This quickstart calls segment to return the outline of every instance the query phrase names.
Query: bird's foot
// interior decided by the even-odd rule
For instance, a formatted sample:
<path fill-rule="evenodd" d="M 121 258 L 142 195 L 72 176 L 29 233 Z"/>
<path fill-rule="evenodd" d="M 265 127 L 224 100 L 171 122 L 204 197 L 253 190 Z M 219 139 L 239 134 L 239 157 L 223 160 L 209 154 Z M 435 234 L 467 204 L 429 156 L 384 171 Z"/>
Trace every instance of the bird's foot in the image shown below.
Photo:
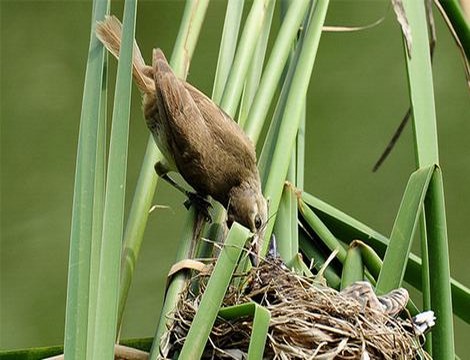
<path fill-rule="evenodd" d="M 189 210 L 192 204 L 193 205 L 194 205 L 197 211 L 203 215 L 206 220 L 206 221 L 210 222 L 212 221 L 211 217 L 209 213 L 209 209 L 212 208 L 212 204 L 207 200 L 207 198 L 199 194 L 194 192 L 186 191 L 186 194 L 188 198 L 184 203 L 185 207 Z"/>

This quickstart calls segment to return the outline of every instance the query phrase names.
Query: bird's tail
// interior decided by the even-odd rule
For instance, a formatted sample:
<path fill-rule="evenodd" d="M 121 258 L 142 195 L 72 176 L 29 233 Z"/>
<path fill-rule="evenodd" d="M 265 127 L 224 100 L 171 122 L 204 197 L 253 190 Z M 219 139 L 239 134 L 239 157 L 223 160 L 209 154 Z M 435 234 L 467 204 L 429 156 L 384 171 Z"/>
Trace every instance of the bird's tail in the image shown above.
<path fill-rule="evenodd" d="M 160 48 L 157 48 L 153 50 L 153 56 L 152 65 L 156 73 L 159 72 L 163 73 L 168 72 L 173 73 L 173 72 L 164 54 Z"/>
<path fill-rule="evenodd" d="M 114 16 L 106 16 L 104 21 L 97 22 L 96 33 L 97 37 L 103 44 L 109 52 L 119 59 L 119 55 L 121 46 L 122 30 L 122 26 L 119 20 Z M 153 78 L 153 69 L 149 66 L 146 65 L 142 56 L 139 47 L 134 39 L 133 52 L 133 78 L 142 93 L 155 93 L 155 86 Z"/>

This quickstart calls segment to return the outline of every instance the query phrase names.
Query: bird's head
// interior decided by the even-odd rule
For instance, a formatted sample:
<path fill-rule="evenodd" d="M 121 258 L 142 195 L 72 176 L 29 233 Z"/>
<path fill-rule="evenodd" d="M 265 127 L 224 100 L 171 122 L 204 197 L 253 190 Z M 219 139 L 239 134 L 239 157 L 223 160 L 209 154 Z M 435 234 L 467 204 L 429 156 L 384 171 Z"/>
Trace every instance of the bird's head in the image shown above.
<path fill-rule="evenodd" d="M 268 211 L 267 202 L 262 193 L 258 183 L 252 184 L 248 183 L 244 183 L 239 186 L 233 188 L 230 192 L 230 198 L 227 210 L 228 218 L 227 223 L 229 227 L 235 221 L 248 228 L 255 236 L 254 240 L 255 248 L 254 250 L 258 255 L 259 251 L 259 246 L 263 239 L 267 221 Z"/>

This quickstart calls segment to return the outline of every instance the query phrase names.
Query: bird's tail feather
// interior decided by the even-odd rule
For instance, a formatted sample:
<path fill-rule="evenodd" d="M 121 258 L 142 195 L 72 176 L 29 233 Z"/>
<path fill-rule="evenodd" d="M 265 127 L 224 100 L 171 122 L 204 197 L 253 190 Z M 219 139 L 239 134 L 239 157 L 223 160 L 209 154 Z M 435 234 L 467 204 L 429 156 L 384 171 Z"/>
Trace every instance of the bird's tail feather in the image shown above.
<path fill-rule="evenodd" d="M 96 29 L 96 34 L 98 38 L 113 56 L 118 60 L 121 46 L 122 30 L 122 26 L 119 20 L 114 16 L 106 16 L 104 21 L 98 22 Z M 139 47 L 134 39 L 133 52 L 133 78 L 142 93 L 155 93 L 155 88 L 152 71 L 153 71 L 151 67 L 146 65 L 142 56 Z"/>

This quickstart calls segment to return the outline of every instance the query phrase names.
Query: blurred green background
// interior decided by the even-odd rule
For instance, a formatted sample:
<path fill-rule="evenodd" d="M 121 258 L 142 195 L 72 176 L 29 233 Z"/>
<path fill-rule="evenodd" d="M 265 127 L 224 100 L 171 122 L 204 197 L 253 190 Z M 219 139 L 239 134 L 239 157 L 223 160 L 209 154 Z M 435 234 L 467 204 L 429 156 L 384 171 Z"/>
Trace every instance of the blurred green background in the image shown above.
<path fill-rule="evenodd" d="M 60 344 L 63 340 L 68 252 L 75 161 L 83 83 L 90 31 L 91 1 L 1 1 L 1 250 L 1 281 L 0 349 Z M 384 234 L 389 235 L 407 180 L 414 167 L 412 127 L 408 126 L 391 157 L 376 174 L 371 169 L 408 107 L 407 83 L 400 31 L 386 1 L 352 1 L 332 1 L 327 18 L 327 25 L 362 25 L 370 23 L 387 14 L 385 21 L 375 28 L 355 33 L 325 33 L 322 38 L 308 96 L 305 189 L 363 221 Z M 470 101 L 459 54 L 440 16 L 436 11 L 438 41 L 434 64 L 434 78 L 441 162 L 444 173 L 452 276 L 470 287 L 468 265 L 470 242 L 467 228 L 470 217 L 470 150 L 467 143 L 470 130 Z M 153 336 L 163 296 L 166 275 L 173 261 L 184 209 L 182 196 L 165 184 L 159 184 L 155 204 L 172 206 L 170 210 L 160 209 L 151 214 L 124 320 L 123 338 Z M 152 47 L 160 47 L 170 56 L 184 5 L 182 1 L 140 1 L 136 35 L 145 58 L 149 60 Z M 208 94 L 211 90 L 225 10 L 225 1 L 212 1 L 190 70 L 189 81 Z M 148 136 L 141 113 L 139 93 L 134 86 L 128 168 L 128 206 L 132 196 Z M 469 326 L 455 319 L 457 350 L 462 359 L 470 359 Z M 121 16 L 122 2 L 113 2 L 112 12 Z M 113 84 L 116 62 L 111 60 L 110 80 Z M 280 18 L 278 8 L 274 19 Z"/>

